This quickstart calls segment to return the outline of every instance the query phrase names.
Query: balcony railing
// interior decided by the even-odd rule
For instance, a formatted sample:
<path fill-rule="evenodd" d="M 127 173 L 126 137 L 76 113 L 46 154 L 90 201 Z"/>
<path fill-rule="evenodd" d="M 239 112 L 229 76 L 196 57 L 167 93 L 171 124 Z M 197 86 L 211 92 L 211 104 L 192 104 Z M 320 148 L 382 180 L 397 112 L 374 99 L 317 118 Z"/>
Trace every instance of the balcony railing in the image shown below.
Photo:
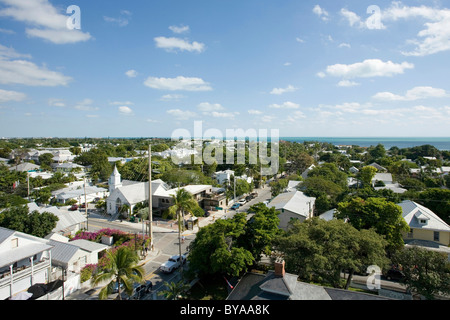
<path fill-rule="evenodd" d="M 32 270 L 31 265 L 29 266 L 24 266 L 13 268 L 13 282 L 24 278 L 25 277 L 31 276 L 31 272 Z M 36 273 L 50 266 L 50 262 L 48 259 L 44 259 L 40 261 L 33 264 L 33 273 Z M 11 280 L 11 275 L 10 270 L 7 270 L 7 271 L 0 274 L 0 287 L 4 286 L 5 284 L 9 284 Z"/>

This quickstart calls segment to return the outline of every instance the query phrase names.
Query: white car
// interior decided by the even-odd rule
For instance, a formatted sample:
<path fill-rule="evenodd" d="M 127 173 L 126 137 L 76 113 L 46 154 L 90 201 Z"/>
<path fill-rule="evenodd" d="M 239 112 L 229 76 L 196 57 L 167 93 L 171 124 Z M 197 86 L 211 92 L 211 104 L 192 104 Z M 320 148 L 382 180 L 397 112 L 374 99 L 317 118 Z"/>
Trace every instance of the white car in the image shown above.
<path fill-rule="evenodd" d="M 172 272 L 186 262 L 186 255 L 181 255 L 181 260 L 179 255 L 174 255 L 167 260 L 169 261 L 164 262 L 160 267 L 161 271 L 165 273 L 170 273 Z"/>
<path fill-rule="evenodd" d="M 246 202 L 247 201 L 243 198 L 244 199 L 240 199 L 238 202 L 241 206 L 245 204 Z"/>

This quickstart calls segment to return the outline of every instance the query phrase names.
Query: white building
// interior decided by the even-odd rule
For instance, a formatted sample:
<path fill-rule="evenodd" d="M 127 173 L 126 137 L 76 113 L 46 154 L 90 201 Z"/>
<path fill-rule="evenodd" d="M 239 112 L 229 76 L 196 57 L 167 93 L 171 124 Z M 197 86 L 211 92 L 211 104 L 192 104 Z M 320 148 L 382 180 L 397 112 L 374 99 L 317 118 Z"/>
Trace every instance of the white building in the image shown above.
<path fill-rule="evenodd" d="M 268 207 L 273 207 L 280 213 L 278 216 L 280 220 L 279 226 L 282 230 L 288 228 L 288 224 L 291 220 L 296 219 L 303 221 L 307 219 L 312 218 L 315 206 L 315 202 L 316 198 L 306 196 L 303 192 L 297 191 L 291 191 L 293 192 L 282 193 L 277 196 L 269 202 Z"/>
<path fill-rule="evenodd" d="M 6 299 L 26 290 L 35 283 L 46 283 L 49 279 L 51 271 L 51 251 L 53 246 L 49 244 L 47 240 L 36 237 L 20 232 L 0 227 L 0 300 Z"/>

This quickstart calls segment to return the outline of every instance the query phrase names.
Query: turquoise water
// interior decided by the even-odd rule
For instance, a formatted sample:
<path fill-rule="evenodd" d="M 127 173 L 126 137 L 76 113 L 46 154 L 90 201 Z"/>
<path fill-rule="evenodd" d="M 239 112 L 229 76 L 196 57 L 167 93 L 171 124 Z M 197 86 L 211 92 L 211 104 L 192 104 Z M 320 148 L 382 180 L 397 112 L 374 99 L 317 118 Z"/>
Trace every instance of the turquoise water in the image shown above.
<path fill-rule="evenodd" d="M 380 138 L 372 137 L 280 137 L 280 140 L 283 140 L 293 142 L 316 141 L 321 142 L 327 142 L 336 145 L 357 145 L 363 147 L 375 146 L 380 143 L 383 144 L 386 149 L 396 146 L 399 148 L 407 148 L 429 144 L 435 147 L 439 150 L 450 150 L 450 137 L 438 137 L 434 138 L 426 137 L 378 137 Z"/>

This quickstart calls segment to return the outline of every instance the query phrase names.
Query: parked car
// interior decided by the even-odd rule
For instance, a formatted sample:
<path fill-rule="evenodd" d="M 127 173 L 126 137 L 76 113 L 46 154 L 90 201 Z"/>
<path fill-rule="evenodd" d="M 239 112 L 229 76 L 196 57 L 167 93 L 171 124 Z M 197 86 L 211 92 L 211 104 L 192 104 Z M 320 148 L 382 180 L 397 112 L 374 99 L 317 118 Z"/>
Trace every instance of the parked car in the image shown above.
<path fill-rule="evenodd" d="M 140 300 L 143 296 L 151 291 L 153 287 L 153 285 L 151 281 L 148 280 L 143 283 L 140 283 L 136 285 L 133 291 L 132 298 L 135 299 Z"/>
<path fill-rule="evenodd" d="M 73 205 L 69 208 L 70 211 L 74 211 L 78 209 L 78 205 L 75 204 Z"/>
<path fill-rule="evenodd" d="M 236 203 L 232 205 L 231 209 L 234 210 L 238 209 L 240 206 L 240 204 L 238 203 Z"/>
<path fill-rule="evenodd" d="M 244 199 L 241 199 L 237 202 L 241 205 L 243 205 L 247 202 L 246 199 L 242 198 Z"/>
<path fill-rule="evenodd" d="M 161 271 L 165 273 L 170 273 L 172 272 L 186 262 L 186 255 L 181 255 L 181 259 L 179 255 L 174 255 L 167 260 L 169 261 L 164 262 L 160 267 Z"/>
<path fill-rule="evenodd" d="M 403 279 L 405 277 L 402 271 L 398 269 L 394 268 L 392 268 L 385 272 L 384 276 L 385 276 L 387 280 L 392 280 L 399 281 Z"/>

